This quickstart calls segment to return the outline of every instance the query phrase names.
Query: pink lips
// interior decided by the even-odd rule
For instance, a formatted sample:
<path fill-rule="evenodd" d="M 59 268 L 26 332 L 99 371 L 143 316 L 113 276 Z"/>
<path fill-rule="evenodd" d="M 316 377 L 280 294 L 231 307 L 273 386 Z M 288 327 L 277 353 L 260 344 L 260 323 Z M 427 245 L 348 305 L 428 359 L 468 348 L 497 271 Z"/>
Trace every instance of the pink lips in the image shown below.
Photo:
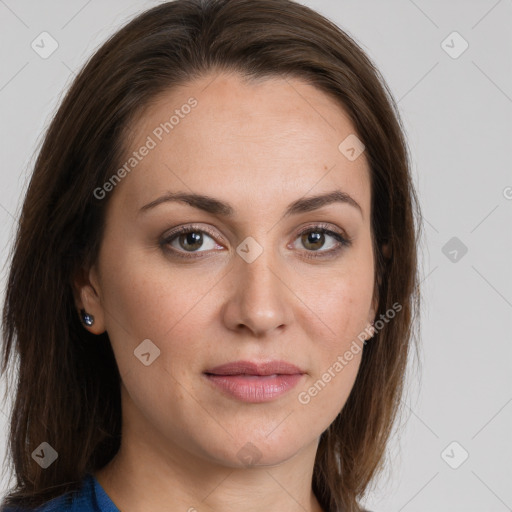
<path fill-rule="evenodd" d="M 264 363 L 256 363 L 248 361 L 237 361 L 206 370 L 204 374 L 212 384 L 234 398 L 247 402 L 256 403 L 270 401 L 277 398 L 296 386 L 305 372 L 296 366 L 283 361 L 272 361 Z"/>

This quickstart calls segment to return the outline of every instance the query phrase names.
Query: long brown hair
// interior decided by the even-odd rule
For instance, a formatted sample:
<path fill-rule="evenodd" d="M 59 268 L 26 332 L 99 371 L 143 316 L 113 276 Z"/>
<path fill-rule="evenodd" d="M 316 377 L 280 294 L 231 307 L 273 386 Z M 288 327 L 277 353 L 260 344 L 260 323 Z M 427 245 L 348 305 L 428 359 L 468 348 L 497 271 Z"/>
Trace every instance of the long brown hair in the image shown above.
<path fill-rule="evenodd" d="M 365 346 L 360 367 L 351 395 L 337 418 L 321 436 L 313 473 L 313 489 L 324 510 L 355 512 L 371 481 L 383 467 L 385 448 L 397 416 L 404 387 L 408 356 L 418 322 L 419 305 L 417 247 L 420 229 L 419 208 L 411 177 L 409 156 L 398 109 L 382 76 L 358 45 L 337 26 L 314 11 L 290 0 L 178 0 L 164 3 L 137 16 L 102 45 L 76 77 L 52 121 L 39 152 L 25 199 L 12 252 L 3 313 L 3 346 L 2 373 L 16 370 L 15 399 L 10 421 L 8 456 L 16 482 L 3 504 L 35 507 L 63 493 L 76 490 L 86 473 L 98 470 L 113 458 L 120 446 L 121 424 L 120 377 L 107 333 L 95 337 L 82 327 L 75 305 L 72 283 L 77 272 L 95 262 L 102 235 L 108 197 L 99 201 L 93 192 L 115 173 L 127 148 L 128 128 L 154 98 L 163 92 L 213 70 L 236 71 L 249 78 L 277 76 L 298 77 L 330 95 L 344 107 L 364 145 L 371 173 L 371 221 L 376 265 L 375 288 L 379 303 L 376 320 L 400 304 L 400 310 Z M 30 455 L 44 441 L 58 451 L 58 462 L 43 470 Z"/>

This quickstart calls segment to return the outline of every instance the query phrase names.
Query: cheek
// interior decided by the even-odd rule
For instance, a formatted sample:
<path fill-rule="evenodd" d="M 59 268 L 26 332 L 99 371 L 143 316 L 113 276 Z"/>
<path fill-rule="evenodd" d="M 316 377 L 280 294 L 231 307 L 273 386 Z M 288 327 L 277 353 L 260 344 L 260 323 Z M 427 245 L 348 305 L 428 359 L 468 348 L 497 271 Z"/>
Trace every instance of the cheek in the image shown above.
<path fill-rule="evenodd" d="M 324 295 L 325 306 L 321 310 L 317 324 L 322 324 L 322 330 L 318 332 L 315 355 L 314 368 L 315 377 L 329 383 L 329 389 L 344 393 L 344 389 L 350 387 L 357 374 L 363 345 L 361 335 L 366 324 L 369 305 L 367 292 L 350 280 L 333 287 L 332 295 Z M 347 354 L 342 368 L 336 363 Z"/>
<path fill-rule="evenodd" d="M 332 358 L 333 353 L 340 350 L 361 333 L 367 325 L 373 292 L 373 270 L 371 257 L 362 255 L 360 258 L 354 257 L 355 264 L 346 263 L 339 271 L 328 274 L 325 279 L 317 277 L 316 282 L 304 287 L 301 299 L 309 309 L 310 321 L 314 322 L 319 330 L 317 336 L 322 342 L 322 354 Z"/>
<path fill-rule="evenodd" d="M 351 337 L 354 330 L 361 326 L 361 322 L 366 318 L 369 306 L 369 290 L 365 287 L 361 286 L 360 282 L 355 279 L 352 277 L 329 281 L 325 289 L 320 294 L 316 294 L 308 299 L 311 308 L 315 313 L 317 317 L 317 321 L 323 323 L 326 330 L 331 336 L 327 336 L 328 345 L 342 342 L 347 337 Z"/>
<path fill-rule="evenodd" d="M 328 281 L 321 293 L 312 293 L 306 296 L 304 300 L 309 302 L 314 313 L 308 312 L 310 324 L 316 326 L 316 335 L 310 330 L 310 338 L 316 340 L 314 354 L 312 361 L 312 375 L 301 391 L 297 401 L 308 410 L 307 416 L 321 418 L 332 421 L 341 410 L 349 395 L 357 376 L 364 348 L 364 330 L 367 325 L 373 290 L 373 274 L 372 259 L 361 257 L 356 265 L 348 265 L 344 270 Z"/>
<path fill-rule="evenodd" d="M 133 352 L 144 340 L 149 339 L 160 349 L 163 357 L 166 348 L 173 344 L 172 351 L 174 355 L 181 350 L 192 350 L 191 343 L 202 329 L 205 299 L 218 278 L 211 278 L 212 273 L 193 271 L 191 266 L 187 269 L 180 269 L 167 263 L 163 256 L 155 255 L 151 258 L 126 247 L 125 250 L 111 251 L 102 269 L 103 280 L 103 298 L 106 317 L 106 326 L 121 370 L 123 366 L 134 364 L 138 362 L 133 356 Z"/>
<path fill-rule="evenodd" d="M 360 365 L 364 346 L 361 334 L 366 322 L 369 305 L 369 294 L 350 279 L 332 287 L 331 294 L 324 294 L 322 309 L 316 320 L 317 336 L 310 339 L 315 339 L 315 347 L 312 351 L 310 376 L 298 392 L 296 397 L 299 414 L 295 417 L 304 419 L 304 428 L 313 428 L 308 422 L 312 418 L 316 418 L 314 429 L 319 428 L 318 435 L 337 417 L 346 402 L 355 382 Z"/>

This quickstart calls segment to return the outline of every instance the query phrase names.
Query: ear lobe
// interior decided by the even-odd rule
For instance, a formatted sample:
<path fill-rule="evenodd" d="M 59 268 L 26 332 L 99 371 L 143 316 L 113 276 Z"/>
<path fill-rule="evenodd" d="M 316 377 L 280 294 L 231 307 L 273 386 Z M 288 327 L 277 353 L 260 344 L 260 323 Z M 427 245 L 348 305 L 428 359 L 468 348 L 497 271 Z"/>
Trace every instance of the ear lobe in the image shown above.
<path fill-rule="evenodd" d="M 381 245 L 382 251 L 383 256 L 387 259 L 389 259 L 391 258 L 392 250 L 391 246 L 389 242 L 388 242 Z"/>
<path fill-rule="evenodd" d="M 76 273 L 73 282 L 73 292 L 75 304 L 77 310 L 84 328 L 94 334 L 101 334 L 105 332 L 104 315 L 104 310 L 101 299 L 99 281 L 97 277 L 95 266 L 88 270 L 82 268 Z M 94 321 L 93 325 L 84 325 L 80 311 L 84 309 L 86 313 L 94 317 Z"/>

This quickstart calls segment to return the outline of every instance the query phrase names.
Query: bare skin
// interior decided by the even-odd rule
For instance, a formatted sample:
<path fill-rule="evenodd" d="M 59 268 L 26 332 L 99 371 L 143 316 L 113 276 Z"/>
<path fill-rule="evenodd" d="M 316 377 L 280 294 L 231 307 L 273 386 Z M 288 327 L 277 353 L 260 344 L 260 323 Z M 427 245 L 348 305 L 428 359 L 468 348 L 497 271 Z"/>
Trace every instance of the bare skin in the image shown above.
<path fill-rule="evenodd" d="M 122 377 L 123 435 L 121 449 L 112 462 L 94 475 L 122 512 L 162 511 L 269 512 L 322 512 L 312 489 L 312 473 L 319 439 L 344 406 L 359 370 L 361 350 L 307 403 L 299 401 L 373 321 L 377 304 L 373 303 L 374 264 L 370 224 L 370 173 L 364 153 L 352 162 L 337 149 L 341 141 L 356 131 L 344 110 L 331 97 L 299 80 L 275 78 L 248 84 L 237 74 L 212 74 L 161 95 L 134 126 L 130 152 L 140 148 L 150 135 L 158 143 L 110 193 L 106 228 L 97 264 L 76 281 L 76 304 L 96 318 L 91 333 L 108 332 Z M 297 386 L 275 399 L 262 403 L 248 403 L 226 395 L 210 383 L 203 373 L 214 366 L 238 360 L 264 361 L 280 359 L 299 366 L 305 372 Z M 232 205 L 232 216 L 207 212 L 182 202 L 168 201 L 140 212 L 142 207 L 168 192 L 199 193 Z M 296 200 L 342 190 L 360 206 L 339 201 L 283 217 L 288 206 Z M 160 141 L 152 133 L 193 95 L 198 104 Z M 133 355 L 135 349 L 148 338 L 161 352 L 148 367 Z M 236 250 L 250 236 L 262 249 L 261 255 L 249 263 Z M 191 237 L 184 235 L 160 244 L 176 227 L 189 225 L 203 239 L 191 248 Z M 318 224 L 351 240 L 350 245 L 341 245 L 336 238 L 317 229 Z M 253 445 L 250 463 L 239 455 Z"/>

